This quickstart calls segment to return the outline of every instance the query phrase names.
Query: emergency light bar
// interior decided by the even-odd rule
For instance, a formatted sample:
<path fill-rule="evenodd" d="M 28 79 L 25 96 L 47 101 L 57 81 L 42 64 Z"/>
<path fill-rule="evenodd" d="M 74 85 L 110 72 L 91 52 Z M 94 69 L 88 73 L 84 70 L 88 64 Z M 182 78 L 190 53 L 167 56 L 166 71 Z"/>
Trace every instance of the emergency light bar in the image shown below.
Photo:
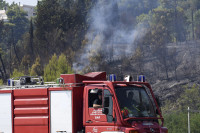
<path fill-rule="evenodd" d="M 138 81 L 141 82 L 145 82 L 145 76 L 144 75 L 140 75 L 138 78 Z"/>
<path fill-rule="evenodd" d="M 13 79 L 8 79 L 7 85 L 9 86 L 13 86 L 14 84 L 15 83 L 11 80 Z"/>
<path fill-rule="evenodd" d="M 115 74 L 111 74 L 109 78 L 109 80 L 113 82 L 116 81 L 116 75 Z"/>
<path fill-rule="evenodd" d="M 44 83 L 44 81 L 42 77 L 40 76 L 20 76 L 22 77 L 17 77 L 9 79 L 8 80 L 7 85 L 10 86 L 14 86 L 29 85 L 43 85 Z"/>
<path fill-rule="evenodd" d="M 124 78 L 124 81 L 129 82 L 133 81 L 132 80 L 132 77 L 130 75 L 126 75 Z"/>

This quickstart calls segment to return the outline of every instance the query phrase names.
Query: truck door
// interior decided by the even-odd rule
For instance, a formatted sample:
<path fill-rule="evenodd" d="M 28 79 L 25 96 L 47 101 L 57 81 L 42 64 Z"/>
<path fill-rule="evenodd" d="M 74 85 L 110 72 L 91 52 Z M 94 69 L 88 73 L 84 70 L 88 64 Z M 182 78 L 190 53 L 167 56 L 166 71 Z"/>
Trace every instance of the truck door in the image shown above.
<path fill-rule="evenodd" d="M 63 91 L 50 91 L 50 131 L 51 133 L 62 132 L 72 133 L 72 91 L 70 90 L 67 90 Z"/>
<path fill-rule="evenodd" d="M 96 133 L 106 131 L 114 131 L 114 123 L 115 123 L 113 119 L 113 98 L 109 89 L 110 88 L 104 87 L 106 88 L 102 87 L 103 88 L 98 87 L 100 88 L 88 89 L 88 102 L 87 108 L 88 106 L 86 113 L 86 125 L 87 125 L 85 129 L 86 129 L 86 133 Z M 97 107 L 94 107 L 94 104 L 96 104 L 95 100 L 99 98 L 99 93 L 102 93 L 102 97 L 101 100 L 102 100 L 101 106 Z M 106 107 L 104 107 L 105 102 L 107 102 Z M 105 113 L 106 112 L 108 113 Z"/>

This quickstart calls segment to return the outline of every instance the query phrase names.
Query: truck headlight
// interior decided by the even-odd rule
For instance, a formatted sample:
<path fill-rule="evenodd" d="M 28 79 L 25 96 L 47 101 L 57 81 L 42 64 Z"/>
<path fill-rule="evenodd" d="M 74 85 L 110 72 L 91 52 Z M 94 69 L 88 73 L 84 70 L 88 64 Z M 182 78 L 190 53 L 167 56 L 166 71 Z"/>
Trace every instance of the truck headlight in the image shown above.
<path fill-rule="evenodd" d="M 129 133 L 140 133 L 136 130 L 130 130 Z"/>

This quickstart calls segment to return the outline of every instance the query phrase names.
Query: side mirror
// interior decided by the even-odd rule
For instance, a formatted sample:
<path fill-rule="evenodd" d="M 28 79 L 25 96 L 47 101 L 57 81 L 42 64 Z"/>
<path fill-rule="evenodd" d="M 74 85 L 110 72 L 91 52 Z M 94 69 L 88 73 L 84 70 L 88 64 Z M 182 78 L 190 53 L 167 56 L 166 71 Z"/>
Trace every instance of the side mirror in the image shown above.
<path fill-rule="evenodd" d="M 160 105 L 161 107 L 160 101 L 158 96 L 155 96 L 155 99 L 159 107 L 160 111 L 161 111 Z M 156 114 L 159 114 L 157 108 L 156 110 Z"/>
<path fill-rule="evenodd" d="M 155 99 L 159 107 L 161 106 L 160 101 L 158 96 L 155 96 Z"/>
<path fill-rule="evenodd" d="M 102 109 L 102 113 L 107 115 L 109 112 L 108 106 L 109 108 L 109 104 L 110 100 L 109 102 L 109 97 L 104 97 L 103 106 L 105 108 Z"/>
<path fill-rule="evenodd" d="M 107 108 L 103 108 L 102 111 L 103 114 L 107 115 L 109 113 L 109 109 Z"/>
<path fill-rule="evenodd" d="M 104 101 L 103 104 L 104 108 L 107 107 L 109 107 L 109 97 L 104 97 Z"/>

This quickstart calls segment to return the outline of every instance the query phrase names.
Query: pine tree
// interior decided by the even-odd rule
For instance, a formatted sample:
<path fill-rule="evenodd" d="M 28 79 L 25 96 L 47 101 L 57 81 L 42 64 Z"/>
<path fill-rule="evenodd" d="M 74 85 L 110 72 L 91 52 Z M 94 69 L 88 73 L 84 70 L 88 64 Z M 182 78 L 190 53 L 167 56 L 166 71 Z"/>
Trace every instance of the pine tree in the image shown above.
<path fill-rule="evenodd" d="M 67 60 L 65 55 L 63 54 L 60 55 L 58 59 L 57 58 L 56 54 L 54 54 L 51 59 L 50 58 L 49 64 L 46 65 L 44 69 L 44 77 L 45 81 L 54 81 L 61 76 L 59 75 L 61 74 L 68 74 L 73 73 L 72 69 Z"/>
<path fill-rule="evenodd" d="M 30 73 L 31 76 L 39 76 L 43 75 L 43 72 L 42 67 L 40 63 L 40 57 L 37 57 L 34 64 L 32 65 Z"/>
<path fill-rule="evenodd" d="M 58 65 L 57 55 L 55 53 L 49 61 L 49 64 L 46 65 L 44 69 L 44 80 L 47 81 L 55 81 L 57 77 L 58 69 L 57 67 Z"/>

